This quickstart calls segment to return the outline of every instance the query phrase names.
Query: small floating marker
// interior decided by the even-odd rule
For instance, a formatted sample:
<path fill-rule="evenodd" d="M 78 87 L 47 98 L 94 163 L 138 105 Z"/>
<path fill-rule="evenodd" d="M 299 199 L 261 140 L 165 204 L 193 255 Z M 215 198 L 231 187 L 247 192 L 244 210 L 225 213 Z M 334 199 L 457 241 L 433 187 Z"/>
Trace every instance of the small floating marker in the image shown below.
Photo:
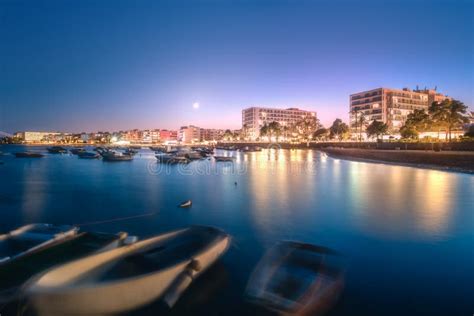
<path fill-rule="evenodd" d="M 183 202 L 178 206 L 182 208 L 187 208 L 192 206 L 192 201 L 190 200 L 188 200 Z"/>
<path fill-rule="evenodd" d="M 237 186 L 237 182 L 234 182 L 234 185 Z"/>

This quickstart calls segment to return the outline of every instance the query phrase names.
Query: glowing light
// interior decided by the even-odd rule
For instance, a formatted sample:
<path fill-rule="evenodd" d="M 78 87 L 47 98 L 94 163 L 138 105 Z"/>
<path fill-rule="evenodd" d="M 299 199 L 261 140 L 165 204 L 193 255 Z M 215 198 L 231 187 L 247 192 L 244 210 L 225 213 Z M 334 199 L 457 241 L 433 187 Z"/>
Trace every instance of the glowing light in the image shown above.
<path fill-rule="evenodd" d="M 194 102 L 193 104 L 193 108 L 196 109 L 198 109 L 200 105 L 198 102 Z"/>

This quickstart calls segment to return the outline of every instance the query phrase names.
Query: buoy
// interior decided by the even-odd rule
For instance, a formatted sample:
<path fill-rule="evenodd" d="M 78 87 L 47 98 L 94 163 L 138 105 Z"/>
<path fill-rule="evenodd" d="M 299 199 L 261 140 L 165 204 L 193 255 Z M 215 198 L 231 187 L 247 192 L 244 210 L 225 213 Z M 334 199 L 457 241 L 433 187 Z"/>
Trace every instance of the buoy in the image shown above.
<path fill-rule="evenodd" d="M 237 186 L 237 182 L 234 182 L 235 186 Z"/>

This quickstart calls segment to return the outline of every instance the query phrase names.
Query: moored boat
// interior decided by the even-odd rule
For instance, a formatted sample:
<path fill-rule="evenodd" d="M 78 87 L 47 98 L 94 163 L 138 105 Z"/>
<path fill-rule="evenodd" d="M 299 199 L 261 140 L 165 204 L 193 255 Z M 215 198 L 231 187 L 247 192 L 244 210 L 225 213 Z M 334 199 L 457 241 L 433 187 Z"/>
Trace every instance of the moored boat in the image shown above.
<path fill-rule="evenodd" d="M 0 235 L 0 266 L 7 263 L 27 255 L 31 253 L 40 251 L 64 241 L 68 238 L 77 234 L 79 228 L 68 225 L 63 225 L 59 226 L 48 224 L 39 223 L 35 224 L 30 224 L 16 229 L 6 234 Z"/>
<path fill-rule="evenodd" d="M 107 151 L 109 152 L 102 153 L 103 160 L 106 161 L 112 162 L 123 161 L 129 161 L 133 160 L 133 156 L 131 155 L 118 153 L 113 151 Z"/>
<path fill-rule="evenodd" d="M 187 157 L 183 156 L 179 156 L 172 154 L 160 154 L 162 155 L 157 155 L 155 156 L 158 161 L 162 163 L 173 164 L 186 164 L 190 162 L 190 161 Z"/>
<path fill-rule="evenodd" d="M 219 162 L 233 162 L 235 159 L 235 157 L 223 156 L 213 156 L 216 161 Z"/>
<path fill-rule="evenodd" d="M 69 151 L 65 148 L 60 146 L 55 146 L 51 147 L 48 147 L 47 150 L 49 153 L 54 154 L 63 154 L 68 152 Z"/>
<path fill-rule="evenodd" d="M 71 148 L 70 150 L 71 154 L 76 155 L 78 155 L 87 151 L 83 148 Z"/>
<path fill-rule="evenodd" d="M 44 157 L 44 155 L 40 153 L 36 152 L 30 152 L 26 151 L 28 152 L 18 152 L 14 153 L 15 157 L 18 158 L 39 158 Z"/>
<path fill-rule="evenodd" d="M 31 280 L 26 291 L 26 295 L 40 314 L 55 315 L 63 315 L 108 314 L 129 311 L 159 299 L 172 307 L 183 293 L 195 279 L 215 262 L 228 248 L 231 238 L 219 229 L 209 227 L 193 226 L 154 237 L 112 250 L 73 261 L 47 271 Z"/>
<path fill-rule="evenodd" d="M 0 303 L 5 303 L 11 301 L 19 292 L 20 287 L 31 277 L 37 273 L 44 271 L 58 264 L 60 264 L 92 254 L 114 249 L 123 245 L 127 242 L 135 240 L 128 237 L 127 233 L 112 234 L 89 232 L 83 232 L 70 236 L 62 242 L 42 250 L 38 251 L 32 252 L 7 264 L 0 265 Z"/>
<path fill-rule="evenodd" d="M 328 310 L 337 299 L 344 285 L 343 265 L 340 255 L 327 248 L 309 244 L 285 241 L 279 243 L 270 249 L 257 266 L 252 274 L 246 289 L 246 298 L 252 302 L 284 315 L 319 315 Z"/>
<path fill-rule="evenodd" d="M 96 152 L 89 152 L 85 151 L 78 154 L 78 157 L 82 159 L 96 159 L 100 158 L 100 154 Z"/>

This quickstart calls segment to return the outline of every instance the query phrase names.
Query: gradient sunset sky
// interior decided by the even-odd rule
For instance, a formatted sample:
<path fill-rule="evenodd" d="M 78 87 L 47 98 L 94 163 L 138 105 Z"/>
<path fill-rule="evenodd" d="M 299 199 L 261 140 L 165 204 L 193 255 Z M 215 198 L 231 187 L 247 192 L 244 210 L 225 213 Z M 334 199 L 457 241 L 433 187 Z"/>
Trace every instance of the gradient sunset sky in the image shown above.
<path fill-rule="evenodd" d="M 474 1 L 249 1 L 183 1 L 179 0 L 161 1 L 82 0 L 78 1 L 22 1 L 0 0 L 0 131 L 13 132 L 23 130 L 58 130 L 72 132 L 107 130 L 113 131 L 137 128 L 175 128 L 190 124 L 211 128 L 241 128 L 241 109 L 252 106 L 293 107 L 317 111 L 322 123 L 327 126 L 338 116 L 347 122 L 349 94 L 382 86 L 394 88 L 437 87 L 439 91 L 461 100 L 473 110 L 474 102 Z M 192 108 L 194 102 L 199 102 L 199 109 Z"/>

